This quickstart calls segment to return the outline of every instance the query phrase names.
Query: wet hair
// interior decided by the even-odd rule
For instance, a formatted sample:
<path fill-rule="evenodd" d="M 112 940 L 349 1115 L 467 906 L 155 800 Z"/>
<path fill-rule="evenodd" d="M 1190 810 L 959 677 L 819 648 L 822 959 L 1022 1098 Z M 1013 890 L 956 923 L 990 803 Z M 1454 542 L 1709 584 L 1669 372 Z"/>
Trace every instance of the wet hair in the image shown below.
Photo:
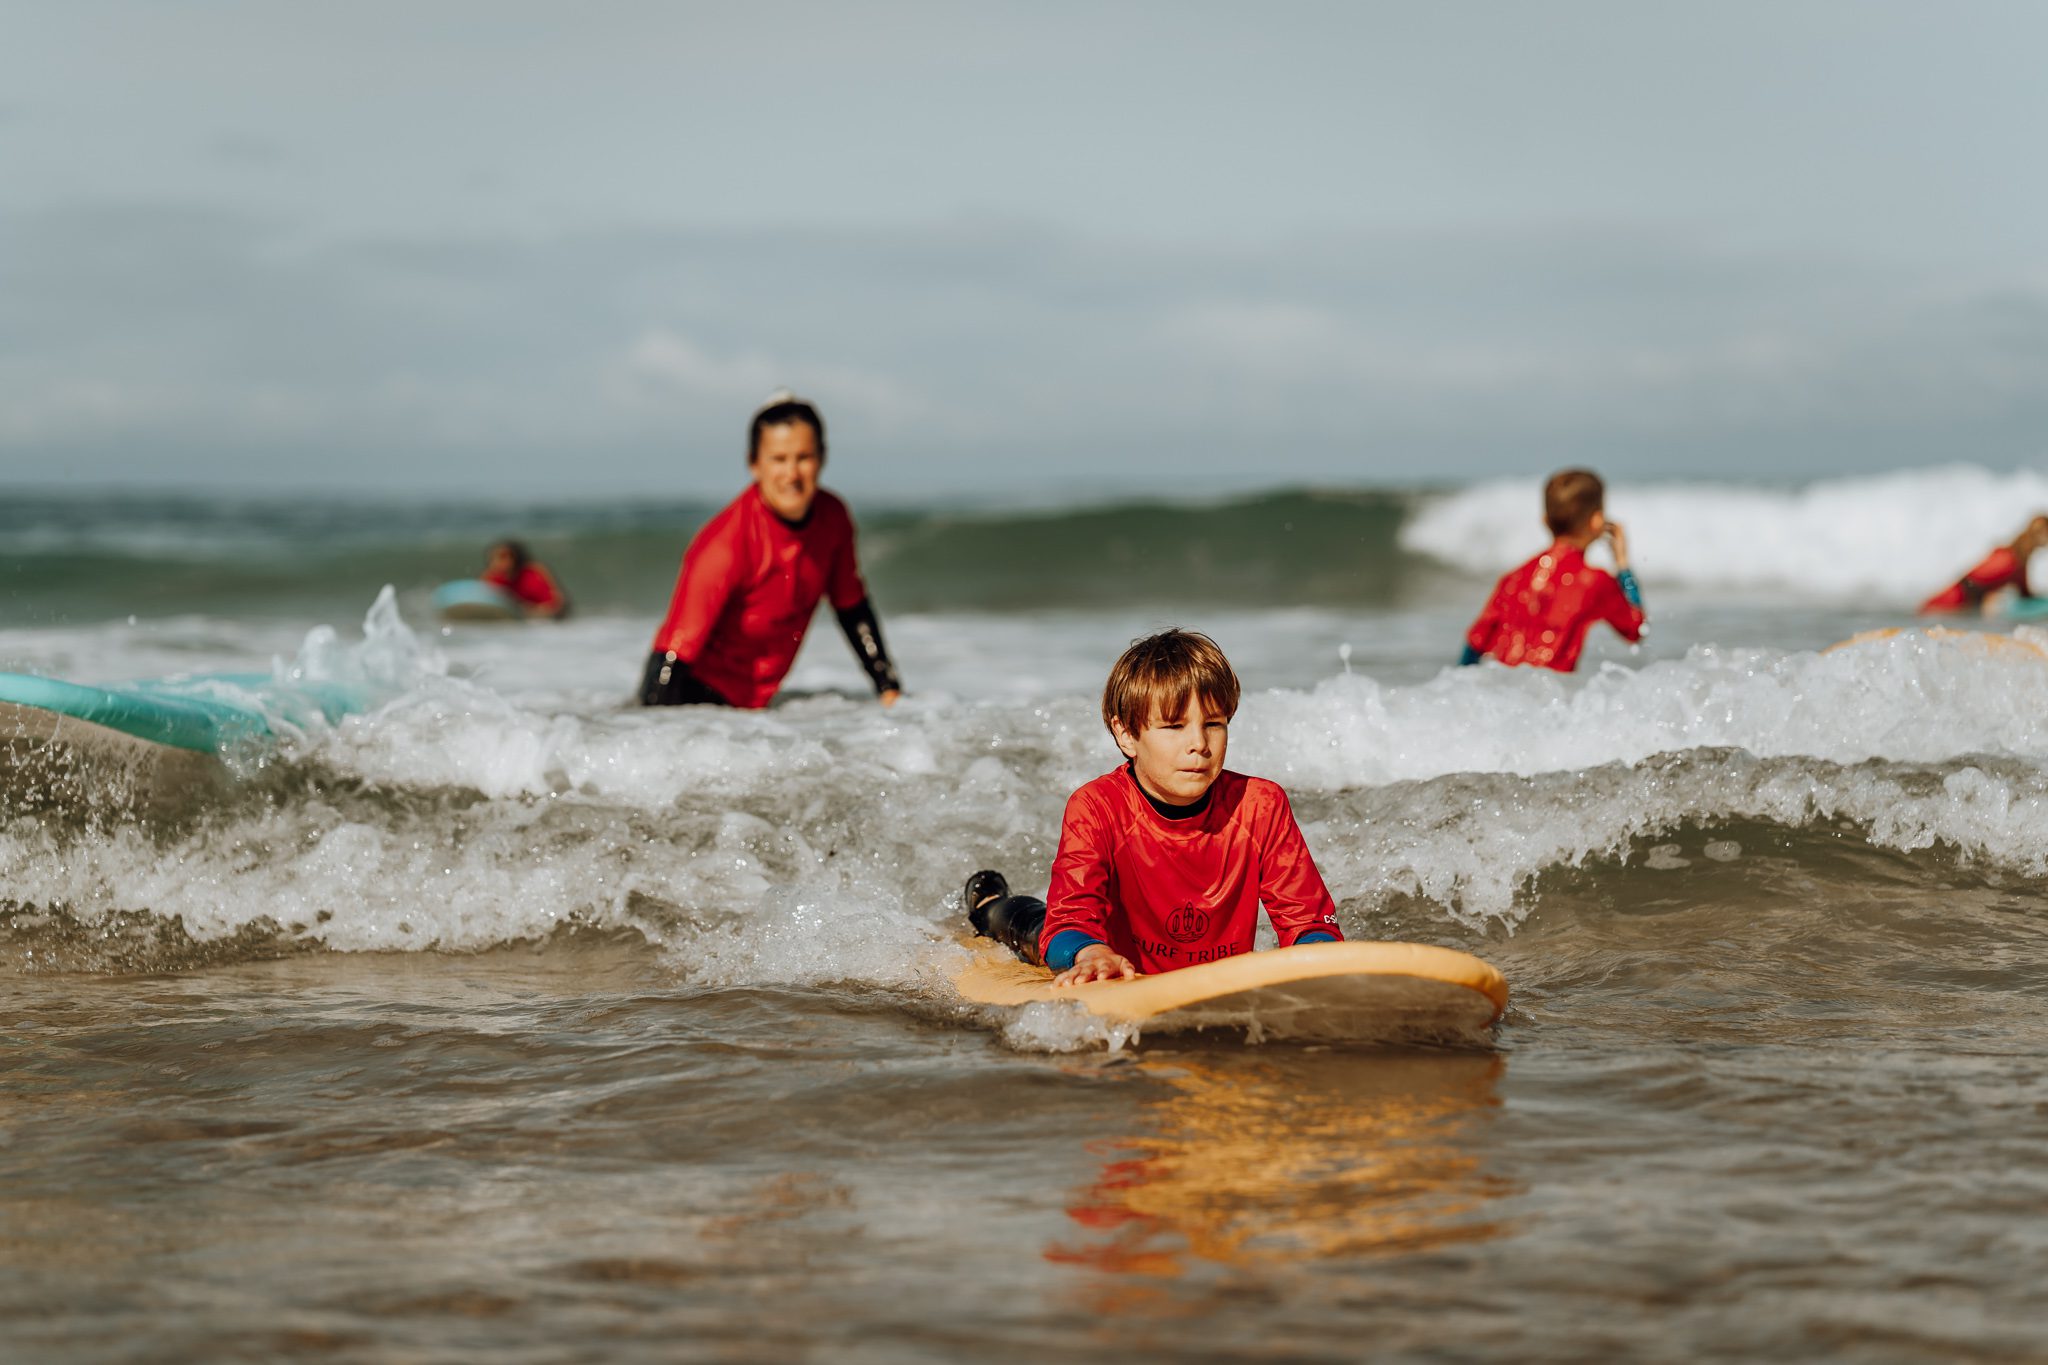
<path fill-rule="evenodd" d="M 785 391 L 775 395 L 753 415 L 750 426 L 748 464 L 752 464 L 757 458 L 763 430 L 769 426 L 801 422 L 807 423 L 815 433 L 820 461 L 824 459 L 826 451 L 826 431 L 822 419 L 812 404 Z"/>
<path fill-rule="evenodd" d="M 513 561 L 512 567 L 514 574 L 523 572 L 531 562 L 531 556 L 527 547 L 522 541 L 512 538 L 506 538 L 494 543 L 493 550 L 503 548 L 509 552 Z"/>
<path fill-rule="evenodd" d="M 1554 536 L 1564 536 L 1582 530 L 1594 514 L 1602 511 L 1604 506 L 1604 484 L 1597 474 L 1585 469 L 1567 469 L 1552 475 L 1544 489 L 1544 516 L 1546 524 Z"/>
<path fill-rule="evenodd" d="M 1110 672 L 1102 697 L 1102 717 L 1115 734 L 1113 722 L 1120 722 L 1127 733 L 1136 737 L 1156 716 L 1177 717 L 1185 713 L 1191 697 L 1199 695 L 1211 712 L 1232 718 L 1240 702 L 1241 685 L 1224 653 L 1211 638 L 1196 632 L 1175 628 L 1135 641 L 1117 661 Z"/>

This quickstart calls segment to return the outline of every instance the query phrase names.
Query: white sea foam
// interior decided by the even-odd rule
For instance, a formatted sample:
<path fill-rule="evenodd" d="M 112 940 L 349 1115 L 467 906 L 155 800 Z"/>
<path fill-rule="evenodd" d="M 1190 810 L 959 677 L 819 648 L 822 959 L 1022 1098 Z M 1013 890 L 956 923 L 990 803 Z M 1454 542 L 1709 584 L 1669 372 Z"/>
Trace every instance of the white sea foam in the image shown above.
<path fill-rule="evenodd" d="M 1042 889 L 1066 794 L 1117 761 L 1089 695 L 915 695 L 890 712 L 865 699 L 824 695 L 762 713 L 630 708 L 611 678 L 626 631 L 615 623 L 502 633 L 482 652 L 415 640 L 385 603 L 371 613 L 360 644 L 320 632 L 273 670 L 279 687 L 319 680 L 374 688 L 388 699 L 359 716 L 291 731 L 276 763 L 245 778 L 245 792 L 177 827 L 70 826 L 31 815 L 0 820 L 0 882 L 6 901 L 98 921 L 116 910 L 179 918 L 195 938 L 217 940 L 263 925 L 336 950 L 472 949 L 548 935 L 569 924 L 633 931 L 656 943 L 687 979 L 712 986 L 862 984 L 943 1002 L 937 983 L 958 950 L 957 885 L 977 865 L 1004 867 L 1021 890 Z M 1358 673 L 1248 694 L 1234 730 L 1231 766 L 1282 781 L 1354 932 L 1400 897 L 1469 923 L 1515 923 L 1538 908 L 1531 881 L 1551 869 L 1639 855 L 1685 831 L 1687 868 L 1660 854 L 1644 862 L 1657 875 L 1692 876 L 1729 852 L 1712 826 L 1745 821 L 1801 830 L 1850 823 L 1874 844 L 1907 852 L 1933 847 L 2023 876 L 2048 873 L 2048 668 L 2030 632 L 2021 641 L 1908 633 L 1831 652 L 1700 647 L 1681 658 L 1574 679 L 1485 665 L 1400 685 Z M 1011 1041 L 1040 1048 L 1103 1041 L 1069 1010 L 1009 1018 Z M 1108 649 L 1114 638 L 1073 645 L 1074 620 L 1042 637 L 1047 654 Z M 1118 620 L 1088 627 L 1109 638 L 1130 628 Z"/>
<path fill-rule="evenodd" d="M 1607 509 L 1627 527 L 1635 567 L 1651 593 L 1657 584 L 1783 592 L 1909 606 L 1958 578 L 1992 546 L 2010 540 L 2034 513 L 2048 511 L 2048 474 L 2030 470 L 2002 473 L 1962 465 L 1814 482 L 1796 490 L 1708 483 L 1611 484 Z M 1402 547 L 1475 571 L 1498 574 L 1535 554 L 1547 541 L 1534 479 L 1487 482 L 1423 503 L 1399 532 Z"/>
<path fill-rule="evenodd" d="M 1825 652 L 1697 647 L 1684 658 L 1572 679 L 1537 670 L 1447 669 L 1426 684 L 1399 686 L 1345 673 L 1308 688 L 1249 694 L 1233 730 L 1233 763 L 1300 789 L 1336 790 L 1458 773 L 1572 771 L 1698 748 L 1736 748 L 1762 756 L 1804 755 L 1846 764 L 1874 758 L 1924 763 L 1983 753 L 2048 758 L 2048 655 L 2048 635 L 2024 626 L 2016 637 L 1907 632 Z M 835 789 L 885 791 L 922 783 L 1069 789 L 1115 760 L 1091 701 L 1076 697 L 1020 702 L 912 698 L 888 713 L 868 702 L 827 696 L 760 713 L 622 708 L 599 693 L 571 711 L 503 696 L 473 681 L 422 672 L 407 695 L 310 739 L 296 754 L 389 787 L 459 787 L 493 799 L 567 793 L 653 811 L 685 802 Z"/>
<path fill-rule="evenodd" d="M 163 845 L 142 831 L 120 831 L 78 856 L 34 821 L 16 821 L 0 843 L 0 864 L 13 898 L 83 909 L 153 909 L 210 936 L 268 917 L 340 948 L 470 948 L 579 923 L 619 925 L 694 944 L 697 965 L 721 979 L 889 975 L 852 951 L 878 934 L 897 965 L 918 961 L 957 881 L 977 861 L 1043 872 L 1067 792 L 1115 760 L 1086 702 L 914 702 L 892 712 L 832 699 L 767 713 L 546 714 L 459 680 L 425 674 L 407 698 L 303 741 L 296 757 L 371 793 L 269 805 Z M 1295 797 L 1340 895 L 1422 894 L 1469 915 L 1511 917 L 1517 890 L 1537 871 L 1623 850 L 1631 839 L 1683 823 L 1751 818 L 1794 826 L 1845 818 L 1901 850 L 1944 842 L 2003 867 L 2036 869 L 2048 840 L 2040 777 L 2048 748 L 2048 663 L 2024 646 L 1908 634 L 1827 655 L 1719 655 L 1600 675 L 1578 686 L 1531 671 L 1455 671 L 1417 688 L 1387 688 L 1361 676 L 1247 698 L 1233 743 L 1233 766 L 1281 779 Z M 378 790 L 447 794 L 401 815 L 374 799 Z M 860 924 L 845 944 L 820 925 Z"/>
<path fill-rule="evenodd" d="M 1634 670 L 1611 667 L 1585 679 L 1497 666 L 1447 670 L 1427 684 L 1399 688 L 1352 674 L 1330 679 L 1307 692 L 1269 692 L 1248 697 L 1234 730 L 1232 756 L 1291 785 L 1336 789 L 1465 772 L 1528 773 L 1577 770 L 1699 748 L 1732 747 L 1762 756 L 1805 755 L 1846 764 L 1873 758 L 1925 762 L 1983 753 L 2048 756 L 2048 633 L 2022 626 L 2015 637 L 1909 631 L 1823 652 L 1696 647 L 1685 657 Z"/>
<path fill-rule="evenodd" d="M 1304 830 L 1335 895 L 1370 908 L 1391 895 L 1422 896 L 1473 926 L 1492 920 L 1516 925 L 1536 907 L 1525 894 L 1532 878 L 1547 870 L 1627 855 L 1633 842 L 1685 827 L 1749 820 L 1794 829 L 1852 826 L 1875 845 L 1909 853 L 1944 845 L 1965 859 L 2030 876 L 2048 874 L 2048 777 L 2038 767 L 2015 771 L 1974 763 L 1940 771 L 1882 766 L 1848 767 L 1805 758 L 1764 760 L 1738 754 L 1717 753 L 1524 779 L 1479 775 L 1373 789 L 1305 812 Z"/>
<path fill-rule="evenodd" d="M 1041 884 L 1051 842 L 1014 829 L 1019 813 L 929 793 L 865 815 L 843 809 L 777 825 L 759 816 L 683 813 L 653 821 L 561 802 L 490 803 L 459 815 L 439 809 L 403 821 L 312 799 L 211 825 L 165 845 L 137 828 L 116 829 L 83 848 L 26 819 L 0 828 L 0 868 L 11 902 L 63 909 L 88 919 L 119 909 L 179 917 L 196 938 L 218 938 L 263 921 L 340 950 L 471 949 L 548 934 L 568 923 L 635 930 L 673 950 L 678 964 L 716 984 L 804 984 L 846 980 L 898 985 L 912 980 L 950 929 L 952 892 L 966 869 L 986 861 L 1011 868 L 1021 887 Z M 1477 773 L 1329 795 L 1296 793 L 1296 807 L 1334 893 L 1352 910 L 1369 911 L 1391 894 L 1419 895 L 1468 921 L 1521 919 L 1527 881 L 1547 869 L 1624 855 L 1632 841 L 1684 826 L 1743 819 L 1799 829 L 1850 821 L 1875 844 L 1909 852 L 1942 844 L 1989 865 L 2035 876 L 2048 870 L 2048 785 L 2039 769 L 1970 763 L 1940 770 L 1717 754 L 1529 778 Z M 1052 830 L 1059 798 L 1037 800 L 1026 821 Z M 915 823 L 928 842 L 889 831 L 899 818 Z"/>

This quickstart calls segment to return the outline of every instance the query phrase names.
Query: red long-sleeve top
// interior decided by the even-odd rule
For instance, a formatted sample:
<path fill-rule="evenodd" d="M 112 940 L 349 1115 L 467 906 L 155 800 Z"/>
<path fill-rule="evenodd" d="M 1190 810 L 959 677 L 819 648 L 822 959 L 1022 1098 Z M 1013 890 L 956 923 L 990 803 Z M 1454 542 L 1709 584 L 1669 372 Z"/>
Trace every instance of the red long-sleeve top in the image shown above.
<path fill-rule="evenodd" d="M 565 599 L 560 587 L 546 568 L 536 562 L 529 562 L 518 573 L 516 577 L 486 572 L 481 581 L 494 584 L 509 593 L 525 606 L 542 610 L 559 606 Z"/>
<path fill-rule="evenodd" d="M 1121 767 L 1077 789 L 1067 802 L 1040 939 L 1041 956 L 1071 958 L 1051 952 L 1054 939 L 1069 930 L 1109 946 L 1146 974 L 1172 970 L 1251 951 L 1259 906 L 1263 904 L 1283 947 L 1309 933 L 1341 940 L 1334 904 L 1279 785 L 1225 770 L 1212 786 L 1201 814 L 1177 821 L 1161 815 L 1148 802 L 1128 768 Z"/>
<path fill-rule="evenodd" d="M 2008 547 L 2001 545 L 1956 583 L 1927 600 L 1919 609 L 1922 614 L 1964 611 L 1976 607 L 1991 593 L 2009 585 L 2016 586 L 2023 596 L 2031 595 L 2027 575 L 2027 561 Z"/>
<path fill-rule="evenodd" d="M 1575 668 L 1589 630 L 1595 622 L 1605 621 L 1631 643 L 1640 640 L 1646 619 L 1644 611 L 1628 599 L 1616 577 L 1585 562 L 1583 550 L 1562 540 L 1502 578 L 1466 637 L 1474 652 L 1510 665 L 1525 664 L 1569 672 Z"/>
<path fill-rule="evenodd" d="M 700 530 L 686 551 L 668 613 L 654 639 L 655 652 L 673 652 L 700 679 L 736 707 L 765 708 L 792 664 L 822 596 L 840 611 L 856 606 L 868 595 L 856 563 L 854 526 L 844 503 L 830 492 L 818 491 L 803 524 L 782 521 L 750 486 Z"/>

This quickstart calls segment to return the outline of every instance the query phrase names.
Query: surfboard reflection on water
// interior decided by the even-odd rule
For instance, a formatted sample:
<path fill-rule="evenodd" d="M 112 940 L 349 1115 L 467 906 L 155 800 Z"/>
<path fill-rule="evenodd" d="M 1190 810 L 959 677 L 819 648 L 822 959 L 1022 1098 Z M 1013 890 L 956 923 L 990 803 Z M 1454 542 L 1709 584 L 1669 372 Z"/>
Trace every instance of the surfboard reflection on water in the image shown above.
<path fill-rule="evenodd" d="M 1485 1169 L 1486 1131 L 1500 1103 L 1496 1087 L 1506 1064 L 1499 1054 L 1296 1053 L 1255 1056 L 1191 1052 L 1139 1055 L 1132 1064 L 1167 1093 L 1142 1111 L 1147 1130 L 1102 1146 L 1103 1174 L 1068 1206 L 1068 1216 L 1085 1234 L 1047 1246 L 1046 1260 L 1123 1276 L 1178 1278 L 1200 1262 L 1246 1269 L 1410 1253 L 1500 1236 L 1508 1227 L 1488 1206 L 1519 1187 Z M 1126 1285 L 1104 1284 L 1103 1307 L 1130 1310 L 1134 1304 Z"/>

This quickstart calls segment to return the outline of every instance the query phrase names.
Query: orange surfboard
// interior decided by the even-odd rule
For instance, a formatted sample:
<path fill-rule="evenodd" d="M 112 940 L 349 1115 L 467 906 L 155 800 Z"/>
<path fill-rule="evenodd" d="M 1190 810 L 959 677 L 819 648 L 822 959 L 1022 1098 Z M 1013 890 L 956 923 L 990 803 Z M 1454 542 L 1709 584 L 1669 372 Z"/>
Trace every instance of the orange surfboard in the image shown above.
<path fill-rule="evenodd" d="M 1014 1007 L 1045 1002 L 1069 1002 L 1111 1022 L 1137 1026 L 1142 1033 L 1168 1033 L 1215 1028 L 1243 1031 L 1254 1039 L 1479 1043 L 1505 1009 L 1509 991 L 1500 971 L 1468 953 L 1429 945 L 1383 942 L 1324 942 L 1248 954 L 1126 981 L 1100 981 L 1064 989 L 1054 988 L 1050 972 L 1024 964 L 998 949 L 986 948 L 953 981 L 961 996 L 976 1004 Z"/>

